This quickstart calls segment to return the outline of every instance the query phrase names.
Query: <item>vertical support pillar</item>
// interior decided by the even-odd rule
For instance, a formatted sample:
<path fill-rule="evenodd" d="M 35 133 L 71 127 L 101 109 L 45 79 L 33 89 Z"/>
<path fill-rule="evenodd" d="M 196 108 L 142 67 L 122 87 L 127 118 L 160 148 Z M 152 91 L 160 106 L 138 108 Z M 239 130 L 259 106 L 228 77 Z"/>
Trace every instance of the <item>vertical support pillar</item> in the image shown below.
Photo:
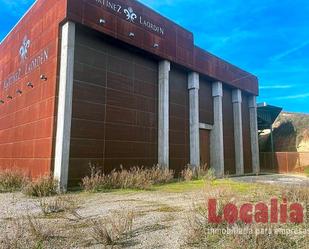
<path fill-rule="evenodd" d="M 59 183 L 59 191 L 67 191 L 68 174 L 69 164 L 70 140 L 71 130 L 72 108 L 73 82 L 74 60 L 75 34 L 75 24 L 72 22 L 67 22 L 62 26 L 61 43 L 61 53 L 60 72 L 58 102 L 57 123 L 57 127 L 55 151 L 54 177 Z"/>
<path fill-rule="evenodd" d="M 212 87 L 212 91 L 214 110 L 214 123 L 213 128 L 211 132 L 211 139 L 210 137 L 211 143 L 211 152 L 210 150 L 211 156 L 211 165 L 215 171 L 216 176 L 219 177 L 223 177 L 224 175 L 224 155 L 223 132 L 223 117 L 222 104 L 223 94 L 222 83 L 220 82 L 214 82 Z"/>
<path fill-rule="evenodd" d="M 249 98 L 249 102 L 250 122 L 250 129 L 251 145 L 252 157 L 253 173 L 255 174 L 259 174 L 260 172 L 260 168 L 259 149 L 258 132 L 257 115 L 257 111 L 256 96 L 252 96 Z"/>
<path fill-rule="evenodd" d="M 244 175 L 244 158 L 243 141 L 243 137 L 242 116 L 242 94 L 241 90 L 237 89 L 234 89 L 232 93 L 233 110 L 234 122 L 234 132 L 235 150 L 236 175 Z"/>
<path fill-rule="evenodd" d="M 169 167 L 169 82 L 170 62 L 166 60 L 159 62 L 159 80 L 158 87 L 159 85 L 158 107 L 158 162 L 161 167 L 168 169 Z"/>
<path fill-rule="evenodd" d="M 190 127 L 190 165 L 195 169 L 196 169 L 201 166 L 200 165 L 200 147 L 199 124 L 199 74 L 197 73 L 193 72 L 188 75 L 188 79 L 189 101 L 189 105 Z"/>

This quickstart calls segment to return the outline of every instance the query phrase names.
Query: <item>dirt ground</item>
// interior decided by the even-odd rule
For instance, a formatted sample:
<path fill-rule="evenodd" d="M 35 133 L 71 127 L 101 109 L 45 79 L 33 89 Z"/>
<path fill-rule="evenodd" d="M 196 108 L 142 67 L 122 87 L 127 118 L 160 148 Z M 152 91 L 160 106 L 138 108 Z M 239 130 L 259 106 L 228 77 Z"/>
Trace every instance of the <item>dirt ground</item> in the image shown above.
<path fill-rule="evenodd" d="M 240 177 L 236 177 L 232 180 L 237 181 L 251 183 L 252 183 L 275 184 L 284 186 L 288 185 L 289 186 L 308 186 L 309 188 L 309 178 L 304 175 L 295 175 L 289 174 L 283 175 L 275 174 L 271 174 L 269 175 L 252 176 Z"/>
<path fill-rule="evenodd" d="M 134 220 L 132 233 L 130 237 L 113 248 L 187 248 L 185 245 L 185 239 L 188 231 L 186 226 L 187 218 L 194 205 L 204 203 L 202 183 L 197 186 L 184 189 L 183 191 L 173 190 L 159 189 L 152 191 L 120 191 L 109 193 L 72 193 L 67 196 L 78 204 L 75 215 L 69 214 L 61 214 L 47 217 L 43 215 L 40 205 L 41 199 L 29 198 L 21 193 L 16 193 L 0 194 L 0 240 L 4 237 L 16 238 L 17 229 L 11 221 L 15 218 L 31 216 L 36 218 L 40 223 L 41 229 L 47 231 L 53 238 L 45 248 L 105 248 L 101 245 L 92 241 L 91 233 L 87 227 L 89 220 L 99 220 L 103 218 L 116 216 L 118 212 L 133 211 L 134 215 Z M 232 181 L 259 182 L 277 184 L 283 185 L 287 183 L 291 184 L 291 176 L 263 176 L 259 177 L 233 178 Z M 309 186 L 309 180 L 305 178 L 292 176 L 293 181 L 296 186 L 300 182 Z"/>
<path fill-rule="evenodd" d="M 119 192 L 115 193 L 81 194 L 71 194 L 70 198 L 77 200 L 79 207 L 77 211 L 78 215 L 83 218 L 68 217 L 73 220 L 70 220 L 66 217 L 43 217 L 39 199 L 29 199 L 20 193 L 12 194 L 0 194 L 0 234 L 8 233 L 8 226 L 5 221 L 11 220 L 14 217 L 19 217 L 28 216 L 39 217 L 41 223 L 48 229 L 52 229 L 55 234 L 63 234 L 63 229 L 72 229 L 76 226 L 83 226 L 83 220 L 99 219 L 106 217 L 113 217 L 117 212 L 128 211 L 133 211 L 134 215 L 133 236 L 120 247 L 125 248 L 181 248 L 184 243 L 185 229 L 184 224 L 189 211 L 197 201 L 204 201 L 198 197 L 203 196 L 196 191 L 183 193 L 169 193 L 158 191 L 153 192 Z M 74 248 L 103 248 L 99 245 L 88 245 L 87 241 L 90 241 L 90 231 L 85 234 L 77 240 L 85 239 L 77 244 L 73 242 L 66 242 Z M 58 247 L 49 247 L 52 248 L 60 248 Z"/>

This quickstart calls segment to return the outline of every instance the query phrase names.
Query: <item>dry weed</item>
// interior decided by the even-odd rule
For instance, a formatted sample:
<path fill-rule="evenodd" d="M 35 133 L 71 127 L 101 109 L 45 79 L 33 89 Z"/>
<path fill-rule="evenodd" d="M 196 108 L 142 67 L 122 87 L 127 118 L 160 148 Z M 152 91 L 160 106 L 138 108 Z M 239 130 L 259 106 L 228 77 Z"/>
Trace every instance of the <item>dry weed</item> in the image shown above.
<path fill-rule="evenodd" d="M 14 170 L 6 169 L 8 170 L 0 171 L 0 192 L 13 192 L 21 190 L 22 188 L 29 180 L 24 173 L 19 170 Z"/>
<path fill-rule="evenodd" d="M 299 186 L 299 187 L 294 186 L 292 187 L 293 186 L 282 189 L 282 196 L 287 198 L 289 202 L 296 202 L 300 203 L 309 204 L 309 188 L 307 187 L 303 187 Z"/>
<path fill-rule="evenodd" d="M 203 165 L 197 168 L 194 167 L 190 165 L 186 165 L 188 166 L 181 172 L 181 180 L 188 181 L 196 180 L 200 180 L 204 179 L 206 181 L 212 181 L 216 179 L 213 169 L 208 169 L 207 165 Z"/>
<path fill-rule="evenodd" d="M 73 214 L 76 214 L 76 210 L 78 209 L 78 205 L 77 200 L 69 196 L 58 196 L 54 198 L 50 198 L 42 199 L 40 201 L 39 206 L 44 215 L 47 215 L 61 213 L 65 212 Z"/>
<path fill-rule="evenodd" d="M 117 213 L 110 217 L 100 220 L 95 220 L 90 222 L 91 230 L 91 236 L 96 242 L 105 246 L 110 246 L 115 245 L 129 238 L 131 234 L 133 226 L 134 216 L 133 212 L 126 212 L 124 213 Z"/>
<path fill-rule="evenodd" d="M 91 172 L 90 176 L 84 177 L 82 180 L 82 186 L 84 190 L 92 192 L 114 189 L 149 189 L 152 185 L 170 182 L 173 178 L 174 172 L 168 170 L 162 169 L 158 166 L 150 169 L 146 169 L 142 167 L 134 167 L 128 170 L 122 168 L 122 166 L 120 170 L 114 170 L 109 174 L 105 174 L 101 171 L 91 166 Z"/>
<path fill-rule="evenodd" d="M 57 194 L 57 185 L 58 187 L 57 181 L 54 180 L 52 176 L 44 176 L 40 178 L 39 178 L 32 182 L 30 182 L 24 187 L 23 191 L 26 195 L 30 196 L 39 197 L 43 197 L 52 196 Z"/>

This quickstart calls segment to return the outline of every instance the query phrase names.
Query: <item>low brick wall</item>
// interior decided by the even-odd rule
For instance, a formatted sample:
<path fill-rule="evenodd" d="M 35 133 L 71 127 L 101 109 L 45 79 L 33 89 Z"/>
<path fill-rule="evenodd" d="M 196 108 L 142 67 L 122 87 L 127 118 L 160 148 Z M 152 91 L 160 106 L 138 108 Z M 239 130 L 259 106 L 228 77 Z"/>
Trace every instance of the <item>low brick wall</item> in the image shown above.
<path fill-rule="evenodd" d="M 273 153 L 269 152 L 262 152 L 261 154 L 260 152 L 260 157 L 261 171 L 264 172 L 290 173 L 297 173 L 304 172 L 304 168 L 309 165 L 309 152 L 277 152 Z"/>

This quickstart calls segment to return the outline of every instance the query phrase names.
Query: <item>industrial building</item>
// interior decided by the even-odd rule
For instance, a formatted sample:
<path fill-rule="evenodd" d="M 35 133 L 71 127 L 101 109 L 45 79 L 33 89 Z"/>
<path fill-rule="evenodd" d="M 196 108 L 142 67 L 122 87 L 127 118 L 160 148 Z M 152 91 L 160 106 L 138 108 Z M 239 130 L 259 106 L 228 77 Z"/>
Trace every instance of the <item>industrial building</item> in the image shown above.
<path fill-rule="evenodd" d="M 236 175 L 259 172 L 259 159 L 256 97 L 258 93 L 258 81 L 255 76 L 195 46 L 192 33 L 136 1 L 132 0 L 37 0 L 34 4 L 1 43 L 0 50 L 0 168 L 19 168 L 34 177 L 52 173 L 60 182 L 62 188 L 75 184 L 89 172 L 89 164 L 100 166 L 106 173 L 123 164 L 123 167 L 160 165 L 179 173 L 187 164 L 194 166 L 207 165 L 215 170 L 217 177 L 225 174 Z"/>

